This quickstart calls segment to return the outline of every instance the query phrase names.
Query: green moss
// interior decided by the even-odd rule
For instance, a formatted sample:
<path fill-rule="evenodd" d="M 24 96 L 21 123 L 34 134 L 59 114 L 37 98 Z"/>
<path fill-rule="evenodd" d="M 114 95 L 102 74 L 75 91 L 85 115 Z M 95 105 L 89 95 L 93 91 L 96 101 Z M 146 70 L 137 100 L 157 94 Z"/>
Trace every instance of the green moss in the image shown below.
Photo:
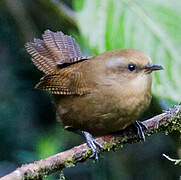
<path fill-rule="evenodd" d="M 103 146 L 104 148 L 104 150 L 108 151 L 112 150 L 116 151 L 118 148 L 122 148 L 124 146 L 119 142 L 112 142 L 110 143 L 104 142 Z"/>
<path fill-rule="evenodd" d="M 67 168 L 74 167 L 76 163 L 76 161 L 72 158 L 68 160 L 63 163 L 65 168 Z"/>
<path fill-rule="evenodd" d="M 110 143 L 104 142 L 103 146 L 104 150 L 110 151 L 113 147 L 113 146 L 117 145 L 114 143 Z"/>
<path fill-rule="evenodd" d="M 65 180 L 65 177 L 63 171 L 60 171 L 60 180 Z"/>
<path fill-rule="evenodd" d="M 165 132 L 166 135 L 174 131 L 177 131 L 181 133 L 181 111 L 178 115 L 173 118 L 167 121 L 169 122 L 164 125 L 166 131 Z"/>
<path fill-rule="evenodd" d="M 88 158 L 91 154 L 92 152 L 91 148 L 87 148 L 89 149 L 83 154 L 82 155 L 83 160 L 84 159 Z"/>

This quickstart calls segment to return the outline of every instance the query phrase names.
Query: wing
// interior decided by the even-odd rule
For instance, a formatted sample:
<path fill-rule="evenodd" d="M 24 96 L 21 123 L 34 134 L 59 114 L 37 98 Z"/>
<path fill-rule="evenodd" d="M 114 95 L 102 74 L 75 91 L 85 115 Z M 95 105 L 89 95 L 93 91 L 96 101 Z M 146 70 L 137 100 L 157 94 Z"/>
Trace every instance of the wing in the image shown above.
<path fill-rule="evenodd" d="M 46 30 L 43 35 L 43 40 L 38 39 L 34 39 L 34 42 L 32 42 L 26 43 L 25 47 L 28 53 L 32 56 L 32 60 L 39 70 L 43 71 L 46 74 L 50 74 L 56 71 L 59 67 L 59 65 L 65 64 L 69 64 L 81 61 L 88 58 L 88 57 L 82 55 L 79 47 L 73 38 L 70 36 L 65 35 L 61 32 L 53 32 L 49 30 Z"/>
<path fill-rule="evenodd" d="M 84 77 L 83 76 L 82 72 L 80 72 L 77 68 L 73 68 L 72 66 L 70 67 L 69 67 L 61 69 L 55 73 L 49 74 L 43 77 L 40 81 L 35 87 L 43 90 L 47 90 L 51 92 L 52 94 L 71 95 L 80 95 L 87 94 L 89 90 L 88 90 L 86 82 Z"/>

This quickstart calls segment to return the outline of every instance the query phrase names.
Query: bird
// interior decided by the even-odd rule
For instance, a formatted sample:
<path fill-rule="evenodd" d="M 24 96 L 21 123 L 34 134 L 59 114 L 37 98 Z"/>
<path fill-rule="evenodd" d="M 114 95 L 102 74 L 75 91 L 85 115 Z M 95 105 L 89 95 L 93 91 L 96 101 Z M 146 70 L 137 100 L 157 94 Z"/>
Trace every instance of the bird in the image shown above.
<path fill-rule="evenodd" d="M 43 33 L 41 40 L 36 38 L 31 42 L 27 42 L 25 45 L 26 50 L 31 55 L 34 65 L 45 74 L 36 85 L 35 88 L 48 91 L 52 94 L 53 103 L 65 129 L 84 135 L 88 146 L 91 148 L 92 152 L 91 158 L 98 159 L 98 151 L 103 146 L 96 142 L 95 137 L 103 136 L 120 131 L 133 124 L 144 139 L 144 134 L 142 130 L 143 124 L 138 120 L 142 114 L 149 106 L 152 98 L 151 88 L 152 86 L 152 72 L 163 69 L 162 65 L 153 64 L 151 58 L 140 51 L 135 49 L 119 49 L 107 51 L 96 56 L 84 56 L 75 40 L 72 36 L 66 35 L 62 31 L 54 32 L 47 30 Z"/>

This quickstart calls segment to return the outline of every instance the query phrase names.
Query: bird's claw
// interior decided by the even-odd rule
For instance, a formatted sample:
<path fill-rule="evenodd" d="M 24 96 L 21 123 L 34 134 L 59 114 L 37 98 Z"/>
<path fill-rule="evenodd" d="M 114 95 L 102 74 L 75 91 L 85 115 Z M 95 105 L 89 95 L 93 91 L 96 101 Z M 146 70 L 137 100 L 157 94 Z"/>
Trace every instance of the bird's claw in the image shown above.
<path fill-rule="evenodd" d="M 144 129 L 148 129 L 147 126 L 140 121 L 136 121 L 135 125 L 137 129 L 137 133 L 140 138 L 144 141 L 145 141 L 145 135 L 143 129 L 144 127 Z"/>
<path fill-rule="evenodd" d="M 90 158 L 92 158 L 96 160 L 98 160 L 98 151 L 99 149 L 103 149 L 103 146 L 96 141 L 91 134 L 85 131 L 82 131 L 82 134 L 85 136 L 87 144 L 91 149 L 92 150 L 92 154 L 91 154 Z"/>

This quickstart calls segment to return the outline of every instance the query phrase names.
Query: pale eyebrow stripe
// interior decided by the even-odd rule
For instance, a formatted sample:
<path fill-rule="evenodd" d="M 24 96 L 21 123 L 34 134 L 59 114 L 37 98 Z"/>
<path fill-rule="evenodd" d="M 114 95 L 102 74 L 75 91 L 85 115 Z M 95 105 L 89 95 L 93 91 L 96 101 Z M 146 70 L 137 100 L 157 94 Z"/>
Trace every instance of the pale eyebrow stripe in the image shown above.
<path fill-rule="evenodd" d="M 118 58 L 112 58 L 107 60 L 106 65 L 109 67 L 116 67 L 120 66 L 124 61 L 125 63 L 125 58 L 124 57 L 120 57 Z"/>

